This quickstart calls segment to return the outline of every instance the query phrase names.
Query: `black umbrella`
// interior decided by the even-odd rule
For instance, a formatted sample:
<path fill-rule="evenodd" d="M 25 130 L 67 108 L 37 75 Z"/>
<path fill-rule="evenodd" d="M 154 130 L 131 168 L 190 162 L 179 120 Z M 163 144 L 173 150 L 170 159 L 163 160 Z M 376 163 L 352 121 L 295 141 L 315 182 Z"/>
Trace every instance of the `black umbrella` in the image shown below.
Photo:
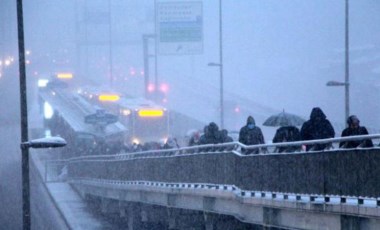
<path fill-rule="evenodd" d="M 280 113 L 275 115 L 270 116 L 263 124 L 265 126 L 274 126 L 272 127 L 281 126 L 298 126 L 302 125 L 305 121 L 304 119 L 298 116 L 293 114 L 287 113 L 284 111 Z"/>

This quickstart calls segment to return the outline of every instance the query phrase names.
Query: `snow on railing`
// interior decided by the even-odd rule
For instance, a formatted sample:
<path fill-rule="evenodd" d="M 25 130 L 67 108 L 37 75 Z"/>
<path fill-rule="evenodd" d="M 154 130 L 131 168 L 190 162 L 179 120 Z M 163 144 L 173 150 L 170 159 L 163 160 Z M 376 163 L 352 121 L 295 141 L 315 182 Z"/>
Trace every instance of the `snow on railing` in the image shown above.
<path fill-rule="evenodd" d="M 327 147 L 317 152 L 335 149 L 331 144 L 349 141 L 365 141 L 371 139 L 380 139 L 380 134 L 372 134 L 370 135 L 364 135 L 344 137 L 331 138 L 315 140 L 277 143 L 253 145 L 245 145 L 239 142 L 234 142 L 215 144 L 200 145 L 187 147 L 168 149 L 156 150 L 152 150 L 137 152 L 120 153 L 115 155 L 95 155 L 75 157 L 62 161 L 80 161 L 84 160 L 91 161 L 112 161 L 142 158 L 153 158 L 183 155 L 202 154 L 214 154 L 226 152 L 231 152 L 240 156 L 251 155 L 253 151 L 255 155 L 280 154 L 278 155 L 287 154 L 316 152 L 312 150 L 308 151 L 300 147 L 303 146 L 321 144 L 325 144 Z M 295 146 L 300 146 L 299 150 L 292 152 L 280 153 L 276 152 L 279 147 L 293 147 Z M 342 150 L 347 150 L 347 148 L 339 148 Z M 365 148 L 358 147 L 355 149 L 363 149 Z M 247 152 L 251 152 L 251 154 L 247 154 Z M 371 148 L 376 148 L 376 146 Z"/>

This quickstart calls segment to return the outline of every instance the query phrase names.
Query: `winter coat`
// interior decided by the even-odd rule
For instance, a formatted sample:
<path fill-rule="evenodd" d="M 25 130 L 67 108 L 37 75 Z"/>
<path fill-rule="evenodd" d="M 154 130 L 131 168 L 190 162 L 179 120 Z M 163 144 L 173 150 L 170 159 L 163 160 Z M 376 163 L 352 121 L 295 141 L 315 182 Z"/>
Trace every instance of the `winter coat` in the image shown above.
<path fill-rule="evenodd" d="M 264 144 L 264 138 L 261 130 L 259 127 L 255 126 L 253 128 L 249 128 L 248 125 L 243 127 L 242 127 L 239 133 L 239 142 L 244 143 L 242 144 L 249 145 Z"/>
<path fill-rule="evenodd" d="M 249 145 L 264 144 L 264 138 L 261 129 L 255 125 L 255 121 L 252 116 L 250 116 L 247 118 L 247 122 L 246 126 L 245 126 L 240 129 L 239 136 L 239 142 L 245 144 L 245 145 Z"/>
<path fill-rule="evenodd" d="M 300 141 L 301 139 L 301 137 L 300 132 L 298 128 L 294 126 L 285 126 L 278 129 L 277 129 L 276 133 L 273 139 L 273 143 L 288 142 Z M 299 150 L 300 150 L 300 146 L 290 146 L 288 147 L 278 147 L 278 152 L 293 152 Z"/>
<path fill-rule="evenodd" d="M 318 108 L 313 108 L 312 113 L 311 111 L 310 119 L 304 123 L 302 127 L 300 132 L 302 141 L 303 140 L 314 140 L 321 139 L 332 138 L 335 136 L 335 132 L 330 122 L 326 117 L 322 110 L 321 109 L 317 107 Z M 322 150 L 326 148 L 328 144 L 318 144 L 314 145 L 310 145 L 306 146 L 309 151 L 312 147 L 313 149 L 314 150 Z"/>
<path fill-rule="evenodd" d="M 231 137 L 227 135 L 226 136 L 222 136 L 222 140 L 221 143 L 226 143 L 233 142 L 233 141 L 232 137 Z"/>
<path fill-rule="evenodd" d="M 366 140 L 347 141 L 341 142 L 339 146 L 345 148 L 355 148 L 359 146 L 360 144 L 360 147 L 373 147 L 373 144 L 371 139 L 364 139 Z M 353 128 L 349 127 L 343 130 L 341 137 L 353 136 L 362 135 L 367 135 L 368 133 L 367 129 L 363 126 L 359 126 L 358 128 Z"/>
<path fill-rule="evenodd" d="M 243 127 L 242 127 L 239 134 L 239 142 L 240 142 L 246 145 L 251 145 L 264 144 L 264 138 L 262 132 L 260 128 L 255 126 L 251 128 L 247 125 Z M 259 153 L 259 149 L 244 149 L 243 147 L 242 151 L 243 153 L 248 154 L 257 154 Z"/>

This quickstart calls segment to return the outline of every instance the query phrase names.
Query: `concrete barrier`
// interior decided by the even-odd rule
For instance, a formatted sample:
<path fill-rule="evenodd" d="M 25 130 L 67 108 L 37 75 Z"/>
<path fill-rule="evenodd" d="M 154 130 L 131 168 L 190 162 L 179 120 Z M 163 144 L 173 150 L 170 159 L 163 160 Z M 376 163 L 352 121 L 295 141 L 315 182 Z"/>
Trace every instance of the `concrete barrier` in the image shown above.
<path fill-rule="evenodd" d="M 380 149 L 357 149 L 355 150 L 339 150 L 308 153 L 257 155 L 241 156 L 232 152 L 182 155 L 127 159 L 102 160 L 92 161 L 88 159 L 69 161 L 68 166 L 69 178 L 89 178 L 134 181 L 148 181 L 171 182 L 221 184 L 234 185 L 244 190 L 255 191 L 266 191 L 290 193 L 351 196 L 374 197 L 380 197 Z"/>

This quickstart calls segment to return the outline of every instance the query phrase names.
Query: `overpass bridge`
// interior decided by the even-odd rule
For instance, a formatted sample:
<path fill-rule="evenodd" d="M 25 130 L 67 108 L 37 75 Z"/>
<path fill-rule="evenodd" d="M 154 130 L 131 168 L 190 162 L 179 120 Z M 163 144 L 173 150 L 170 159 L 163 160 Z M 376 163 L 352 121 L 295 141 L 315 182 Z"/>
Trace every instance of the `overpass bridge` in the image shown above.
<path fill-rule="evenodd" d="M 221 229 L 221 215 L 233 216 L 241 222 L 262 226 L 266 228 L 299 229 L 380 229 L 380 147 L 348 149 L 331 148 L 320 151 L 302 151 L 291 153 L 275 153 L 277 147 L 333 143 L 332 147 L 341 141 L 372 139 L 380 139 L 379 135 L 373 135 L 326 139 L 322 140 L 247 146 L 237 142 L 231 143 L 132 153 L 78 157 L 60 161 L 46 161 L 47 179 L 52 178 L 57 166 L 67 169 L 67 181 L 85 198 L 97 201 L 101 210 L 105 212 L 114 212 L 127 219 L 128 229 L 138 229 L 142 222 L 160 222 L 169 229 L 183 229 L 180 219 L 187 215 L 187 222 L 196 222 L 206 229 Z M 258 154 L 244 155 L 245 149 L 258 150 Z"/>

